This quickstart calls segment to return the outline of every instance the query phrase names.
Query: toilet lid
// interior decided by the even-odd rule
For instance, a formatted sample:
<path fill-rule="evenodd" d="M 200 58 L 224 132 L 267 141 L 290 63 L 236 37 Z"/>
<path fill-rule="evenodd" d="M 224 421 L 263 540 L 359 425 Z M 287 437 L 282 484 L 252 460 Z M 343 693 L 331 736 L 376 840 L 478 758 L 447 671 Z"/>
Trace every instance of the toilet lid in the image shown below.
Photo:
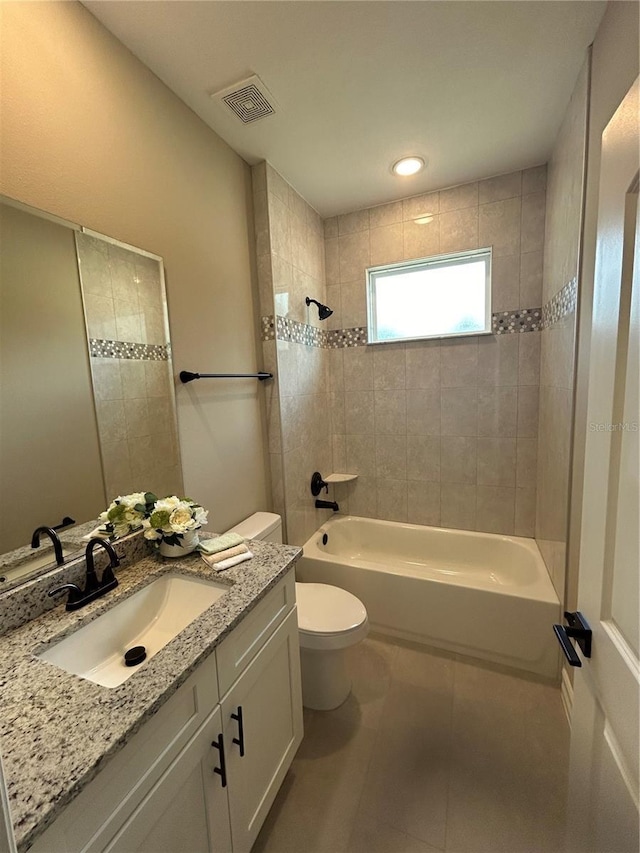
<path fill-rule="evenodd" d="M 337 633 L 351 630 L 361 625 L 367 618 L 367 613 L 365 607 L 357 597 L 342 589 L 331 585 L 312 583 L 296 583 L 296 593 L 299 630 L 311 633 Z"/>

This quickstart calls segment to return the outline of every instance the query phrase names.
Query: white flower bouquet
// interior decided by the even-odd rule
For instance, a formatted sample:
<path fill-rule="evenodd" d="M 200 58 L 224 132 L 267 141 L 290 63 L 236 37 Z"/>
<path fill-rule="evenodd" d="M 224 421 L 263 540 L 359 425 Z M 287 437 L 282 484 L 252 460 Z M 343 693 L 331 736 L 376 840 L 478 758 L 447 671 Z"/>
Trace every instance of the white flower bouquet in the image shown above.
<path fill-rule="evenodd" d="M 143 527 L 143 522 L 151 512 L 157 497 L 151 493 L 144 493 L 140 492 L 117 497 L 103 513 L 97 518 L 101 523 L 99 533 L 119 538 Z"/>
<path fill-rule="evenodd" d="M 179 498 L 175 495 L 161 499 L 156 498 L 149 513 L 142 522 L 144 529 L 144 537 L 150 540 L 162 540 L 168 545 L 182 546 L 186 534 L 190 534 L 207 523 L 208 512 L 202 507 L 189 498 Z"/>

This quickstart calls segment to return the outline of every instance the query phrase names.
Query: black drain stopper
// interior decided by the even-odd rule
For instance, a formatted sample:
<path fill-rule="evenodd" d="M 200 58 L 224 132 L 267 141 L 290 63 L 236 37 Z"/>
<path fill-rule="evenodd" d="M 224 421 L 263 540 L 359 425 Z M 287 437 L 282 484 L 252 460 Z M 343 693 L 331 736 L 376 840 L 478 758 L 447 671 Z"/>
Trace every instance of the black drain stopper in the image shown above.
<path fill-rule="evenodd" d="M 145 646 L 136 646 L 126 651 L 124 657 L 125 665 L 129 667 L 135 666 L 143 662 L 146 658 L 147 655 Z"/>

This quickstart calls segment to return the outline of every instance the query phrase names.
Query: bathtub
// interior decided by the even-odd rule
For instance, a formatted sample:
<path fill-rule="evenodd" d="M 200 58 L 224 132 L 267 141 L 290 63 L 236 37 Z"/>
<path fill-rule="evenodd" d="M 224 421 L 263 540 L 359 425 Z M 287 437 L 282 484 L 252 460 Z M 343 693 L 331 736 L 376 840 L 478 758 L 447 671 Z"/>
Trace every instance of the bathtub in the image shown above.
<path fill-rule="evenodd" d="M 334 584 L 353 593 L 364 602 L 374 631 L 557 679 L 559 672 L 559 653 L 551 625 L 560 621 L 560 604 L 534 539 L 422 526 L 347 516 L 330 519 L 305 544 L 296 572 L 300 581 Z"/>

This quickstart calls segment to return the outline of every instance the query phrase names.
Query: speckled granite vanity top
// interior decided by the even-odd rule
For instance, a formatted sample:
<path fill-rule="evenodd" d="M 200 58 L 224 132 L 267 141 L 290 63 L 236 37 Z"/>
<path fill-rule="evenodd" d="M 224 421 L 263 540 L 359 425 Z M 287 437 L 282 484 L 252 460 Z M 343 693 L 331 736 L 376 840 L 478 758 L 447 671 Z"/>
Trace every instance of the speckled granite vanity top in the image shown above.
<path fill-rule="evenodd" d="M 73 798 L 185 680 L 295 562 L 302 552 L 299 548 L 263 542 L 250 543 L 255 558 L 217 575 L 196 554 L 173 561 L 152 555 L 119 573 L 119 588 L 79 611 L 67 613 L 62 605 L 0 638 L 0 749 L 3 759 L 18 850 L 24 851 Z M 108 689 L 71 674 L 33 656 L 50 641 L 57 641 L 164 573 L 177 572 L 215 579 L 228 585 L 230 590 L 119 687 Z"/>

